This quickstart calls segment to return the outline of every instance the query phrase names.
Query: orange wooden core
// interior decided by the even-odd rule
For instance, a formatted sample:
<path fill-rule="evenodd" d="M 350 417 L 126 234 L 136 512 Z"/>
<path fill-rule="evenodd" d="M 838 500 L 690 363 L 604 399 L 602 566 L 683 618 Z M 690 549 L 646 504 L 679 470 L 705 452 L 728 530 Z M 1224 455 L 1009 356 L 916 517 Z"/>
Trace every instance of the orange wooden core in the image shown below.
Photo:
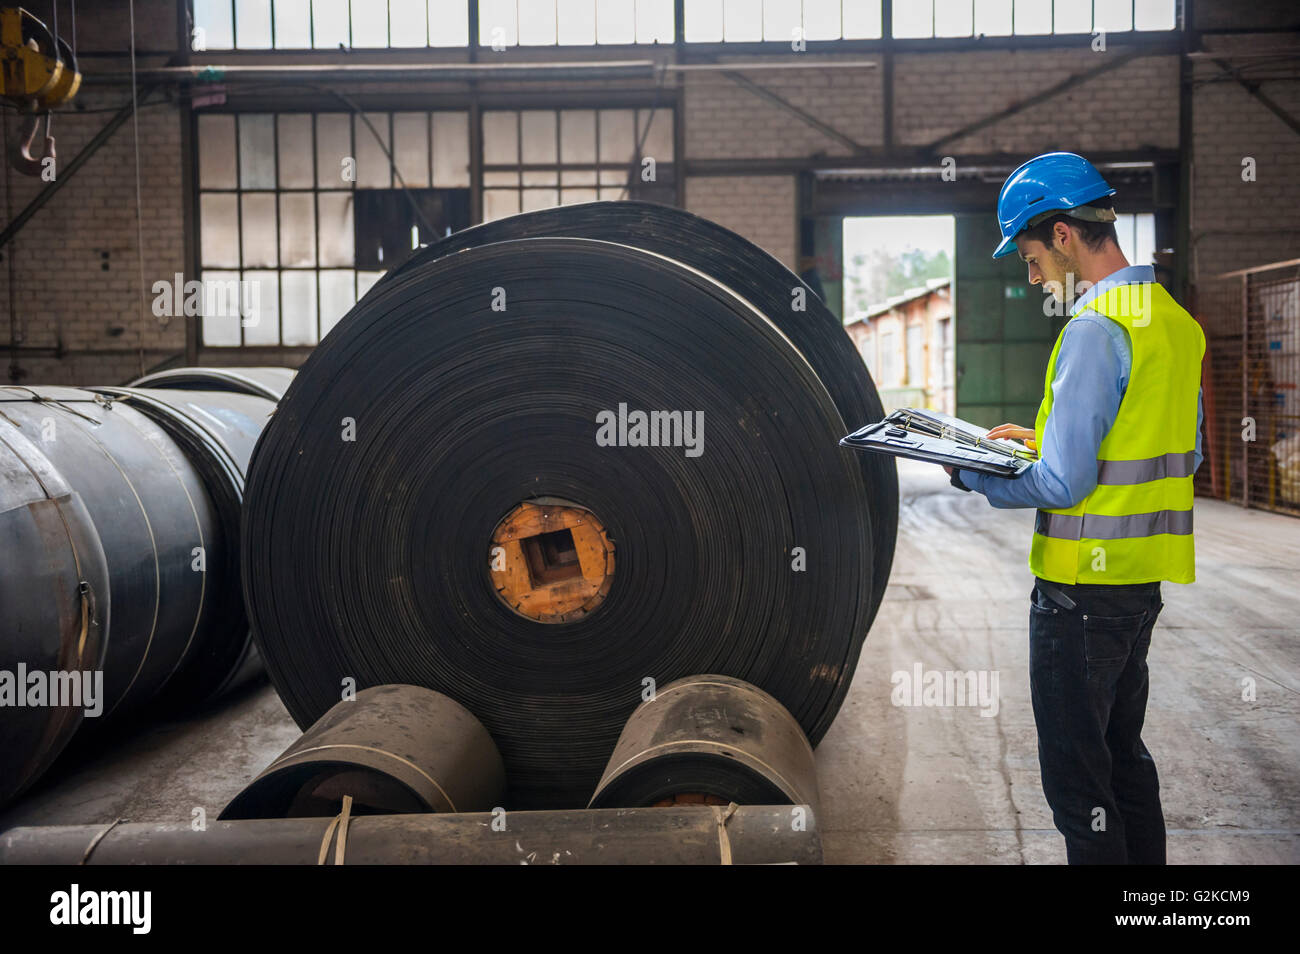
<path fill-rule="evenodd" d="M 614 547 L 604 527 L 588 509 L 568 502 L 543 503 L 524 502 L 515 507 L 498 525 L 493 534 L 489 555 L 489 572 L 499 598 L 516 612 L 541 622 L 558 623 L 578 619 L 594 610 L 610 591 L 614 570 Z"/>

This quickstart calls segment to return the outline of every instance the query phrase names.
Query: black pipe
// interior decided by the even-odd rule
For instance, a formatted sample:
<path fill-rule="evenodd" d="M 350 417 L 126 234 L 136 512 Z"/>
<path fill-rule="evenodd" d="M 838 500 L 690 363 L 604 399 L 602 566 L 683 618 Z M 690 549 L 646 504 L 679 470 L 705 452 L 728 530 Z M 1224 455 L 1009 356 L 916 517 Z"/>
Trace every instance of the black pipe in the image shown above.
<path fill-rule="evenodd" d="M 809 806 L 694 807 L 371 816 L 350 818 L 344 834 L 343 863 L 353 865 L 436 864 L 660 865 L 775 864 L 821 864 L 823 855 L 819 830 Z M 339 825 L 327 818 L 216 821 L 197 832 L 188 823 L 17 827 L 0 834 L 0 865 L 255 864 L 308 865 L 337 863 Z"/>

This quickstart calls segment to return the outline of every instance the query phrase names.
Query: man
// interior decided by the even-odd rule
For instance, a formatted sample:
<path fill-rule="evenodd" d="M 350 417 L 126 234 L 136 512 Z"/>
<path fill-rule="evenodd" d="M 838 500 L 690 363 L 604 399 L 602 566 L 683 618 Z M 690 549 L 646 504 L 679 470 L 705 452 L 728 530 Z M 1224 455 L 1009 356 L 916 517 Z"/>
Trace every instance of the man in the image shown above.
<path fill-rule="evenodd" d="M 1192 477 L 1201 460 L 1200 366 L 1205 344 L 1199 324 L 1155 281 L 1152 267 L 1129 265 L 1117 242 L 1110 198 L 1115 192 L 1084 157 L 1060 152 L 1036 157 L 1015 170 L 1002 186 L 997 210 L 1003 237 L 993 257 L 1019 252 L 1031 284 L 1045 285 L 1059 302 L 1071 286 L 1080 290 L 1048 362 L 1042 403 L 1033 429 L 1004 423 L 989 436 L 1031 440 L 1040 457 L 1019 478 L 1009 479 L 948 468 L 954 487 L 981 492 L 995 508 L 1038 508 L 1028 565 L 1036 577 L 1030 611 L 1030 680 L 1044 793 L 1065 841 L 1069 863 L 1165 863 L 1165 833 L 1155 763 L 1141 739 L 1148 691 L 1147 654 L 1153 625 L 1162 607 L 1160 581 L 1193 583 Z"/>

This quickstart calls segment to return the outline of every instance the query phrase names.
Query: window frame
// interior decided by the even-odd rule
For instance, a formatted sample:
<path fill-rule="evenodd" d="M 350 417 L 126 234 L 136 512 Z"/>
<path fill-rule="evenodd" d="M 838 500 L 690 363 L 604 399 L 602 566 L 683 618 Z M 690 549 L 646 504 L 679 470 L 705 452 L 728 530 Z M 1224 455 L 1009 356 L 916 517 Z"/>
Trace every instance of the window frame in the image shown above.
<path fill-rule="evenodd" d="M 369 135 L 368 129 L 357 130 L 363 115 L 383 114 L 386 119 L 387 144 L 393 149 L 395 115 L 402 112 L 426 115 L 426 131 L 429 141 L 425 152 L 430 184 L 434 181 L 433 114 L 443 112 L 465 115 L 468 149 L 473 150 L 472 111 L 467 105 L 457 109 L 366 108 L 362 113 L 341 109 L 338 104 L 322 103 L 319 108 L 208 108 L 190 111 L 190 135 L 194 144 L 190 175 L 193 214 L 189 232 L 194 250 L 194 276 L 203 282 L 208 272 L 236 273 L 243 282 L 249 272 L 274 272 L 276 276 L 276 342 L 248 342 L 247 328 L 240 322 L 238 344 L 215 344 L 204 341 L 203 315 L 197 316 L 197 347 L 201 350 L 310 350 L 319 345 L 327 331 L 323 331 L 320 276 L 325 272 L 351 271 L 354 305 L 380 276 L 370 277 L 373 271 L 357 267 L 355 247 L 350 265 L 324 265 L 321 259 L 321 193 L 354 195 L 358 189 L 366 189 L 355 180 L 335 188 L 322 186 L 319 176 L 319 119 L 323 114 L 348 116 L 349 150 L 355 158 L 359 133 Z M 234 119 L 235 186 L 231 187 L 204 187 L 199 166 L 202 145 L 200 126 L 204 117 L 228 116 Z M 239 261 L 236 265 L 209 265 L 204 261 L 202 201 L 204 195 L 229 195 L 234 197 L 236 245 Z M 244 185 L 240 168 L 242 116 L 271 116 L 271 151 L 275 183 L 269 188 L 251 188 Z M 312 195 L 314 265 L 284 265 L 282 258 L 281 197 L 287 195 Z M 284 339 L 284 277 L 285 272 L 305 272 L 315 275 L 315 343 L 286 343 Z M 244 261 L 244 195 L 268 195 L 274 198 L 276 264 L 268 266 L 250 266 Z M 280 173 L 280 120 L 281 116 L 308 116 L 311 120 L 311 186 L 282 187 Z M 470 185 L 464 186 L 473 192 L 473 155 L 469 156 Z M 390 171 L 388 189 L 400 187 Z"/>
<path fill-rule="evenodd" d="M 963 36 L 895 37 L 893 26 L 893 0 L 881 0 L 881 37 L 877 39 L 808 40 L 805 44 L 808 53 L 937 52 L 976 49 L 1027 49 L 1075 46 L 1092 32 Z M 582 44 L 510 44 L 506 51 L 562 51 L 570 55 L 586 51 L 641 53 L 652 49 L 674 48 L 678 62 L 708 62 L 718 54 L 789 54 L 789 39 L 749 41 L 687 41 L 685 26 L 685 0 L 673 0 L 673 39 L 672 43 Z M 467 0 L 467 41 L 466 45 L 409 47 L 353 47 L 348 56 L 378 55 L 387 57 L 409 55 L 426 56 L 431 52 L 452 57 L 451 61 L 476 62 L 498 54 L 480 39 L 479 0 Z M 1107 45 L 1152 47 L 1180 51 L 1185 23 L 1185 6 L 1182 0 L 1174 0 L 1174 27 L 1160 30 L 1140 30 L 1130 25 L 1128 30 L 1107 32 Z M 187 45 L 181 52 L 200 63 L 203 59 L 260 56 L 290 57 L 328 53 L 326 48 L 223 48 L 194 51 Z M 193 0 L 177 0 L 181 23 L 194 23 Z M 1136 0 L 1130 0 L 1130 23 L 1135 22 Z M 232 44 L 236 43 L 237 24 L 232 11 Z M 1054 24 L 1055 2 L 1049 2 Z M 1095 0 L 1088 0 L 1094 4 L 1092 21 L 1095 29 Z M 934 0 L 930 0 L 932 22 Z M 272 5 L 272 30 L 274 26 L 274 9 Z M 349 40 L 352 21 L 349 15 Z M 1014 31 L 1014 0 L 1012 12 Z"/>
<path fill-rule="evenodd" d="M 413 110 L 408 102 L 363 96 L 358 101 L 362 113 L 348 110 L 331 98 L 321 98 L 311 103 L 276 106 L 274 99 L 243 102 L 189 110 L 188 132 L 190 142 L 187 196 L 191 212 L 186 232 L 193 251 L 191 276 L 202 279 L 205 269 L 202 247 L 202 196 L 206 193 L 236 195 L 236 235 L 239 245 L 240 265 L 208 267 L 208 271 L 239 273 L 274 271 L 277 275 L 277 343 L 247 343 L 246 329 L 240 324 L 240 344 L 209 344 L 204 341 L 203 316 L 196 316 L 193 341 L 196 351 L 307 354 L 323 340 L 319 277 L 321 271 L 352 270 L 355 302 L 370 287 L 355 260 L 348 266 L 325 266 L 320 263 L 320 216 L 318 195 L 322 192 L 353 193 L 361 187 L 354 180 L 348 188 L 321 189 L 316 167 L 318 146 L 318 115 L 339 114 L 350 116 L 350 146 L 355 157 L 359 135 L 371 135 L 361 124 L 360 115 L 386 114 L 389 149 L 393 144 L 395 113 L 465 113 L 467 122 L 471 227 L 484 221 L 483 121 L 485 112 L 553 111 L 557 116 L 557 138 L 559 134 L 559 114 L 567 110 L 597 110 L 597 156 L 599 160 L 599 110 L 630 110 L 636 132 L 639 115 L 655 115 L 654 126 L 665 119 L 673 137 L 673 161 L 656 166 L 661 183 L 668 172 L 680 206 L 684 179 L 680 173 L 681 104 L 677 97 L 663 97 L 658 90 L 622 91 L 617 95 L 558 95 L 521 105 L 510 105 L 510 97 L 464 97 Z M 275 186 L 269 189 L 245 189 L 239 176 L 240 115 L 310 115 L 312 119 L 312 186 L 283 189 L 279 184 L 279 120 L 272 119 Z M 313 194 L 316 263 L 311 266 L 285 266 L 280 263 L 280 195 L 294 193 Z M 234 116 L 236 184 L 233 188 L 203 188 L 200 176 L 201 137 L 198 127 L 205 116 Z M 283 283 L 278 277 L 287 271 L 307 271 L 317 273 L 316 344 L 284 344 Z M 245 266 L 243 259 L 243 195 L 253 193 L 275 195 L 277 265 L 263 268 Z M 525 171 L 555 168 L 558 177 L 562 171 L 609 168 L 614 164 L 554 164 L 485 167 L 489 171 L 519 171 L 521 183 Z M 432 168 L 434 153 L 431 140 L 427 158 Z M 390 188 L 400 187 L 390 175 Z M 432 119 L 427 125 L 432 138 Z M 524 147 L 521 137 L 516 151 Z"/>

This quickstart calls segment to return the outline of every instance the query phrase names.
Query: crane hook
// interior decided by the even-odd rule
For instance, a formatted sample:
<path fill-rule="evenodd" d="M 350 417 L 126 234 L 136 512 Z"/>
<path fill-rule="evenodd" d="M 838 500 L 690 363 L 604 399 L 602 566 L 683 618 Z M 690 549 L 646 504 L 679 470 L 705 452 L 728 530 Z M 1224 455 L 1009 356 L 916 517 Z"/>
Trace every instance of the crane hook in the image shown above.
<path fill-rule="evenodd" d="M 45 112 L 46 130 L 41 156 L 34 156 L 31 151 L 39 128 L 41 115 L 33 110 L 24 116 L 19 136 L 11 149 L 10 158 L 11 165 L 22 174 L 30 176 L 41 176 L 46 166 L 45 159 L 56 160 L 55 138 L 50 134 L 50 114 Z"/>

